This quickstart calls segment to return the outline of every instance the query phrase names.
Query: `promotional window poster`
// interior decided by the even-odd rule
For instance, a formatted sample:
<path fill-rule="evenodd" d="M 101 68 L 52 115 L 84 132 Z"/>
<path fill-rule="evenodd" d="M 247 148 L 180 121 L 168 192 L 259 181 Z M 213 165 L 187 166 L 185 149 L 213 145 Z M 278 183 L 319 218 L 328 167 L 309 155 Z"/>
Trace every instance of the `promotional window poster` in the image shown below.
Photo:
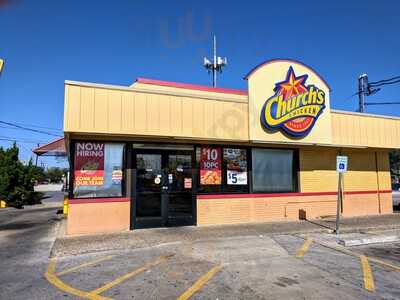
<path fill-rule="evenodd" d="M 200 161 L 200 185 L 217 185 L 221 184 L 222 180 L 221 163 L 221 149 L 214 147 L 201 147 L 200 152 L 201 150 Z"/>
<path fill-rule="evenodd" d="M 224 160 L 226 161 L 227 171 L 227 185 L 247 185 L 247 168 L 246 149 L 240 149 L 224 148 Z"/>
<path fill-rule="evenodd" d="M 76 143 L 75 152 L 74 179 L 75 186 L 100 186 L 104 184 L 104 151 L 105 143 L 80 142 Z"/>

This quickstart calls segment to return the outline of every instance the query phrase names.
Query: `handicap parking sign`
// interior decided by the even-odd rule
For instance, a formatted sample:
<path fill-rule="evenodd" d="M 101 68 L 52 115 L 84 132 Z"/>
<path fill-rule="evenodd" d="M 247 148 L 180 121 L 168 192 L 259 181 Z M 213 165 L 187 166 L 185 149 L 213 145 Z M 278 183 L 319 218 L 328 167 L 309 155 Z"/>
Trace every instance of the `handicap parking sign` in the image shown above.
<path fill-rule="evenodd" d="M 336 168 L 337 172 L 342 173 L 346 172 L 347 170 L 348 161 L 348 157 L 346 156 L 337 156 L 337 161 Z"/>

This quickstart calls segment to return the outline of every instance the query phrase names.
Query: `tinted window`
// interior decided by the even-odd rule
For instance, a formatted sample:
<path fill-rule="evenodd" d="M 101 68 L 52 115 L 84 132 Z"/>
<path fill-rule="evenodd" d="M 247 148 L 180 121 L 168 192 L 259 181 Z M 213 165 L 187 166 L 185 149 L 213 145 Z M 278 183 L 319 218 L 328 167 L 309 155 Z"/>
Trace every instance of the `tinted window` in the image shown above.
<path fill-rule="evenodd" d="M 268 149 L 252 149 L 252 174 L 253 192 L 289 192 L 295 190 L 295 183 L 293 175 L 294 150 Z"/>

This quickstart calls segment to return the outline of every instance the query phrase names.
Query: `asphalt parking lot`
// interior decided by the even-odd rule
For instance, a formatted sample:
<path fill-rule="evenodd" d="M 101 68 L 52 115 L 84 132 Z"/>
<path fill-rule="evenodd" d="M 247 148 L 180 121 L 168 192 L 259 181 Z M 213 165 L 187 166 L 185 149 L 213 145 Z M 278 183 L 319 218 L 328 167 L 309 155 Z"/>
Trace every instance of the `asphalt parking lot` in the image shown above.
<path fill-rule="evenodd" d="M 228 238 L 190 243 L 179 243 L 165 244 L 161 246 L 124 251 L 110 251 L 59 258 L 50 260 L 46 276 L 49 282 L 51 294 L 62 297 L 97 299 L 259 299 L 400 299 L 400 288 L 398 284 L 400 277 L 399 256 L 399 244 L 395 244 L 352 248 L 343 250 L 330 248 L 306 237 L 297 235 L 277 235 L 272 237 L 265 236 Z M 366 255 L 374 254 L 375 259 L 380 258 L 375 247 L 390 248 L 393 256 L 389 258 L 384 255 L 386 265 L 369 261 Z"/>
<path fill-rule="evenodd" d="M 55 215 L 61 204 L 62 194 L 53 199 L 51 194 L 44 204 L 22 210 L 7 209 L 0 211 L 0 276 L 2 283 L 0 290 L 0 299 L 180 299 L 386 299 L 400 299 L 399 277 L 400 273 L 400 243 L 389 243 L 345 248 L 338 245 L 326 242 L 326 237 L 336 237 L 327 232 L 334 224 L 334 220 L 326 220 L 245 225 L 206 227 L 189 227 L 150 229 L 107 235 L 76 237 L 56 240 L 60 219 Z M 399 213 L 387 216 L 343 219 L 343 231 L 349 235 L 370 233 L 375 234 L 400 234 Z"/>

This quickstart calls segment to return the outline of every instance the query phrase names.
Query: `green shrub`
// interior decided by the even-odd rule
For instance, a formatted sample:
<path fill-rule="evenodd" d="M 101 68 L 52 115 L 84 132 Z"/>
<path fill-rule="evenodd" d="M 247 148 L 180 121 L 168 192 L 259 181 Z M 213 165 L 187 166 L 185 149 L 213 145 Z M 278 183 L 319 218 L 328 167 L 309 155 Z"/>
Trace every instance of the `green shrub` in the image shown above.
<path fill-rule="evenodd" d="M 21 208 L 25 205 L 39 204 L 43 194 L 34 192 L 34 184 L 39 178 L 43 172 L 35 166 L 34 167 L 31 160 L 26 166 L 18 159 L 19 150 L 16 144 L 14 142 L 13 146 L 7 149 L 0 148 L 0 199 L 4 200 L 7 204 L 7 206 L 11 206 Z"/>

